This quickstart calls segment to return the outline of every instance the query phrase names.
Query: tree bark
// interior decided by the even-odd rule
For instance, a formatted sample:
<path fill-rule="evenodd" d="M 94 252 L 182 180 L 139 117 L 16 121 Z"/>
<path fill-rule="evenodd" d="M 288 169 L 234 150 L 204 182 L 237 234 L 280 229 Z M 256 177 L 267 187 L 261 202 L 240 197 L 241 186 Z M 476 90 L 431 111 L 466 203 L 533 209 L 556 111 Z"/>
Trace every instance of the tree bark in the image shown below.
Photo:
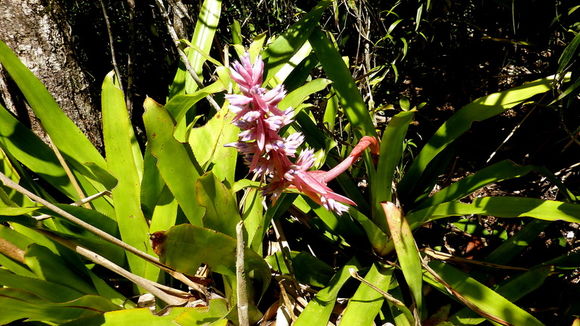
<path fill-rule="evenodd" d="M 71 29 L 58 11 L 58 7 L 52 3 L 40 0 L 0 0 L 2 9 L 0 11 L 0 38 L 10 47 L 22 61 L 43 83 L 56 100 L 64 112 L 75 122 L 97 148 L 102 149 L 102 134 L 98 101 L 91 93 L 91 85 L 96 80 L 83 71 L 73 52 Z M 30 125 L 34 131 L 42 137 L 44 133 L 38 122 L 29 109 L 24 106 L 24 102 L 16 87 L 7 74 L 3 71 L 0 75 L 0 84 L 2 100 L 7 107 L 23 122 Z"/>

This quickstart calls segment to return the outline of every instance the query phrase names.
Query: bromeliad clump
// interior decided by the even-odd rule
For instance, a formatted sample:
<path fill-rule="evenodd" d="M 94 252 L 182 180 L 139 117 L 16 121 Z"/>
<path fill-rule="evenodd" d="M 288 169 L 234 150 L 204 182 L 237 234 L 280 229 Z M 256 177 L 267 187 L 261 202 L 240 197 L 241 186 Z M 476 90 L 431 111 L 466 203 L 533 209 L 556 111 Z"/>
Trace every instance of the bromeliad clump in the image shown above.
<path fill-rule="evenodd" d="M 267 180 L 267 184 L 263 189 L 265 193 L 272 195 L 276 199 L 285 189 L 296 189 L 306 195 L 319 204 L 330 210 L 340 214 L 348 210 L 348 205 L 357 205 L 351 199 L 333 192 L 326 184 L 342 173 L 356 161 L 364 149 L 370 146 L 374 153 L 378 153 L 378 143 L 375 137 L 363 137 L 357 146 L 353 150 L 347 159 L 329 171 L 314 170 L 309 171 L 315 161 L 313 149 L 302 150 L 295 160 L 291 162 L 290 158 L 295 158 L 299 147 L 304 141 L 303 134 L 296 132 L 283 139 L 279 134 L 280 129 L 293 121 L 293 109 L 281 110 L 276 106 L 287 95 L 282 84 L 270 90 L 262 88 L 264 64 L 259 56 L 252 65 L 249 55 L 246 54 L 239 62 L 234 62 L 231 71 L 232 78 L 238 84 L 242 94 L 229 94 L 225 97 L 230 101 L 230 110 L 236 114 L 232 121 L 242 130 L 239 134 L 238 142 L 229 145 L 237 148 L 242 154 L 251 171 L 261 178 Z"/>

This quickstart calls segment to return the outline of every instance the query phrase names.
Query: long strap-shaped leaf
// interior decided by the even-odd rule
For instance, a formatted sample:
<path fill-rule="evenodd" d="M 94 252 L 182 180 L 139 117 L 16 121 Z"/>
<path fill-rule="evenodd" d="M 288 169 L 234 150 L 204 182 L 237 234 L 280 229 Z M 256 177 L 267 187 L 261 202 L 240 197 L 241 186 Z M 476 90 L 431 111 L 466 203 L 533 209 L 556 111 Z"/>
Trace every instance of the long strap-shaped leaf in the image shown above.
<path fill-rule="evenodd" d="M 432 160 L 456 139 L 470 128 L 473 122 L 485 120 L 501 113 L 525 101 L 535 95 L 546 92 L 551 89 L 554 81 L 554 75 L 546 78 L 541 79 L 513 88 L 501 92 L 495 93 L 482 97 L 463 107 L 458 111 L 442 125 L 425 145 L 414 161 L 399 185 L 399 192 L 405 197 L 411 196 L 421 176 Z"/>
<path fill-rule="evenodd" d="M 382 295 L 368 285 L 363 283 L 359 287 L 349 302 L 342 316 L 339 326 L 359 325 L 360 326 L 371 326 L 376 316 L 379 312 L 383 303 L 384 299 Z M 373 264 L 364 279 L 378 288 L 386 292 L 391 281 L 393 269 L 384 269 Z"/>
<path fill-rule="evenodd" d="M 0 104 L 0 145 L 5 152 L 52 185 L 71 199 L 76 200 L 80 199 L 71 184 L 53 151 L 30 130 L 23 125 L 16 119 Z"/>
<path fill-rule="evenodd" d="M 504 160 L 482 169 L 473 174 L 466 177 L 442 189 L 432 196 L 424 200 L 418 204 L 415 210 L 435 205 L 454 200 L 460 199 L 489 184 L 499 182 L 503 180 L 521 177 L 534 170 L 535 166 L 520 166 L 508 160 Z"/>
<path fill-rule="evenodd" d="M 401 267 L 405 280 L 411 291 L 412 296 L 415 303 L 415 318 L 419 317 L 422 306 L 422 275 L 421 258 L 410 227 L 402 213 L 401 209 L 397 207 L 391 202 L 386 202 L 381 204 L 388 223 L 388 225 L 397 255 L 398 261 Z"/>
<path fill-rule="evenodd" d="M 333 87 L 336 91 L 339 97 L 339 101 L 346 115 L 358 137 L 366 136 L 375 136 L 376 132 L 369 113 L 364 101 L 348 68 L 342 59 L 340 54 L 328 38 L 320 28 L 315 28 L 310 36 L 309 40 L 327 76 L 333 83 Z"/>
<path fill-rule="evenodd" d="M 221 13 L 221 0 L 205 0 L 201 8 L 191 42 L 195 47 L 187 49 L 188 59 L 192 67 L 198 76 L 202 77 L 202 68 L 211 49 L 215 33 L 217 29 Z M 193 79 L 186 70 L 180 68 L 177 72 L 173 82 L 170 87 L 169 98 L 181 93 L 193 93 L 198 87 Z M 203 54 L 198 52 L 203 51 Z"/>
<path fill-rule="evenodd" d="M 340 290 L 346 281 L 350 278 L 349 269 L 356 269 L 355 265 L 344 265 L 334 276 L 331 280 L 329 286 L 318 292 L 314 299 L 310 301 L 293 326 L 327 325 L 329 321 L 333 309 L 335 305 L 339 290 Z"/>
<path fill-rule="evenodd" d="M 205 210 L 194 200 L 196 191 L 195 183 L 200 174 L 199 167 L 187 151 L 185 145 L 179 142 L 174 138 L 173 134 L 175 123 L 167 111 L 159 104 L 149 98 L 144 102 L 145 112 L 143 118 L 149 141 L 149 146 L 151 146 L 151 153 L 157 160 L 157 166 L 162 177 L 166 184 L 173 194 L 188 219 L 193 225 L 202 226 L 202 216 Z"/>
<path fill-rule="evenodd" d="M 415 112 L 409 111 L 405 111 L 399 113 L 392 118 L 385 130 L 381 140 L 379 161 L 377 167 L 377 173 L 372 181 L 371 192 L 374 207 L 373 216 L 374 222 L 385 232 L 387 227 L 383 212 L 380 206 L 380 202 L 392 201 L 392 186 L 395 170 L 401 159 L 403 151 L 403 144 L 409 125 L 413 118 Z"/>
<path fill-rule="evenodd" d="M 265 69 L 268 73 L 264 79 L 266 83 L 277 74 L 303 46 L 308 39 L 313 30 L 318 23 L 324 10 L 325 10 L 332 1 L 320 1 L 318 5 L 296 23 L 290 27 L 273 41 L 263 53 L 263 57 L 265 61 Z"/>
<path fill-rule="evenodd" d="M 559 220 L 576 223 L 580 223 L 580 205 L 556 201 L 531 198 L 513 197 L 484 197 L 475 199 L 472 203 L 465 203 L 458 201 L 452 201 L 429 207 L 416 211 L 410 212 L 407 216 L 409 223 L 413 229 L 424 223 L 438 219 L 453 216 L 458 216 L 474 214 L 495 216 L 496 217 L 530 217 L 539 219 L 552 221 Z"/>
<path fill-rule="evenodd" d="M 496 292 L 475 280 L 459 270 L 447 264 L 436 261 L 432 261 L 429 266 L 432 271 L 437 274 L 434 280 L 427 273 L 425 280 L 430 282 L 439 290 L 446 294 L 450 291 L 463 302 L 467 304 L 478 313 L 489 319 L 491 319 L 504 325 L 515 325 L 538 326 L 543 325 L 540 321 Z M 437 279 L 438 276 L 449 287 L 444 287 Z"/>
<path fill-rule="evenodd" d="M 116 218 L 123 241 L 145 252 L 152 252 L 148 235 L 149 228 L 141 209 L 140 200 L 140 176 L 143 170 L 143 159 L 139 150 L 133 149 L 136 142 L 134 134 L 126 107 L 123 92 L 114 84 L 113 79 L 114 75 L 111 71 L 105 78 L 102 88 L 102 103 L 103 131 L 108 167 L 112 174 L 119 181 L 112 191 L 113 195 Z M 148 264 L 137 256 L 128 253 L 127 258 L 132 272 L 141 276 L 146 276 L 145 272 Z M 151 278 L 156 279 L 158 275 L 151 270 Z"/>

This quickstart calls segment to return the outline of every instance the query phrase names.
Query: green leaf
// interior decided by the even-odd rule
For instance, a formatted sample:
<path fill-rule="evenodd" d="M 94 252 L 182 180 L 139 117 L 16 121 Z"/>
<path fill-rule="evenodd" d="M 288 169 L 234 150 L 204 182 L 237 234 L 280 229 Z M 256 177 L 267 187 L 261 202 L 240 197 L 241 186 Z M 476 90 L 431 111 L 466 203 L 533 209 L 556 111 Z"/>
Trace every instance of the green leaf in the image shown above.
<path fill-rule="evenodd" d="M 265 217 L 263 205 L 262 205 L 264 198 L 260 189 L 256 188 L 248 189 L 244 195 L 243 204 L 243 214 L 244 226 L 248 233 L 248 247 L 258 253 L 262 252 L 263 236 L 268 225 L 264 225 L 270 221 L 265 221 Z"/>
<path fill-rule="evenodd" d="M 293 269 L 293 276 L 301 283 L 308 284 L 317 287 L 324 287 L 327 285 L 333 274 L 333 270 L 329 265 L 306 252 L 291 251 L 289 255 Z M 274 270 L 282 274 L 290 274 L 290 269 L 287 264 L 282 252 L 277 252 L 265 258 L 265 260 L 272 268 Z"/>
<path fill-rule="evenodd" d="M 402 213 L 401 209 L 397 207 L 391 202 L 385 202 L 381 204 L 387 220 L 390 233 L 405 280 L 411 291 L 417 311 L 422 311 L 422 281 L 423 275 L 422 271 L 421 258 L 410 227 Z"/>
<path fill-rule="evenodd" d="M 445 202 L 460 199 L 487 185 L 508 179 L 521 177 L 534 170 L 534 166 L 520 166 L 508 160 L 504 160 L 487 167 L 452 184 L 447 187 L 442 189 L 432 196 L 419 203 L 414 209 L 418 209 L 439 204 Z"/>
<path fill-rule="evenodd" d="M 348 264 L 342 267 L 333 277 L 327 287 L 319 291 L 313 299 L 311 300 L 295 322 L 294 326 L 327 325 L 329 320 L 337 299 L 338 292 L 350 277 L 349 270 L 352 269 L 357 270 L 356 266 Z"/>
<path fill-rule="evenodd" d="M 485 120 L 501 113 L 517 105 L 522 103 L 535 95 L 540 94 L 552 89 L 553 85 L 554 77 L 552 76 L 546 78 L 537 80 L 508 90 L 492 94 L 482 97 L 463 107 L 454 114 L 440 127 L 426 144 L 415 159 L 399 185 L 399 193 L 405 198 L 409 198 L 412 194 L 421 176 L 425 171 L 430 162 L 450 144 L 456 139 L 470 128 L 473 122 Z"/>
<path fill-rule="evenodd" d="M 312 48 L 309 42 L 307 41 L 302 44 L 302 45 L 286 63 L 281 66 L 281 67 L 272 78 L 268 79 L 267 83 L 270 87 L 274 87 L 285 82 L 290 75 L 298 68 L 299 68 L 301 63 L 310 56 L 312 52 Z"/>
<path fill-rule="evenodd" d="M 195 183 L 199 175 L 199 171 L 186 149 L 185 145 L 178 142 L 173 136 L 174 123 L 167 111 L 164 110 L 162 106 L 151 99 L 147 98 L 144 103 L 145 111 L 143 118 L 148 137 L 149 146 L 151 147 L 151 153 L 157 160 L 157 166 L 163 179 L 175 197 L 186 216 L 191 223 L 195 225 L 202 226 L 202 221 L 203 209 L 196 201 L 191 199 L 195 197 Z"/>
<path fill-rule="evenodd" d="M 30 130 L 23 125 L 16 119 L 0 104 L 0 145 L 5 152 L 52 185 L 71 199 L 76 200 L 80 199 L 77 193 L 72 186 L 63 168 L 52 150 Z"/>
<path fill-rule="evenodd" d="M 33 212 L 39 209 L 41 207 L 0 207 L 0 215 L 6 216 L 16 216 L 28 214 Z"/>
<path fill-rule="evenodd" d="M 414 116 L 414 112 L 409 111 L 399 113 L 392 118 L 385 130 L 381 140 L 379 160 L 377 166 L 377 173 L 371 181 L 371 196 L 373 197 L 374 209 L 373 213 L 374 221 L 382 230 L 387 230 L 386 220 L 380 205 L 381 202 L 392 201 L 392 185 L 396 167 L 399 163 L 401 159 L 403 151 L 403 143 L 408 127 Z"/>
<path fill-rule="evenodd" d="M 222 299 L 213 299 L 209 301 L 209 307 L 201 307 L 191 308 L 185 311 L 178 316 L 174 321 L 176 324 L 184 326 L 197 326 L 208 325 L 208 324 L 219 320 L 225 317 L 228 313 L 228 306 L 226 300 Z"/>
<path fill-rule="evenodd" d="M 43 85 L 20 61 L 8 47 L 5 43 L 0 41 L 0 62 L 17 85 L 23 94 L 37 118 L 41 121 L 44 130 L 49 134 L 52 141 L 67 159 L 73 163 L 77 168 L 83 164 L 89 162 L 93 162 L 103 168 L 106 166 L 105 161 L 97 150 L 80 130 L 61 110 L 56 102 Z"/>
<path fill-rule="evenodd" d="M 499 294 L 457 269 L 447 264 L 432 260 L 429 264 L 432 269 L 455 291 L 474 306 L 485 313 L 500 319 L 512 325 L 544 325 L 534 317 Z M 447 295 L 448 293 L 444 288 L 436 287 Z"/>
<path fill-rule="evenodd" d="M 558 60 L 559 67 L 558 68 L 558 74 L 565 70 L 570 62 L 575 56 L 578 57 L 578 49 L 580 46 L 580 33 L 576 33 L 575 37 L 572 40 L 566 47 Z"/>
<path fill-rule="evenodd" d="M 314 51 L 320 62 L 324 71 L 328 77 L 333 83 L 333 87 L 339 97 L 339 101 L 356 134 L 359 138 L 366 135 L 371 136 L 376 136 L 376 132 L 369 113 L 361 95 L 351 74 L 348 68 L 345 64 L 340 54 L 324 33 L 319 28 L 315 28 L 310 36 L 309 40 L 313 47 Z"/>
<path fill-rule="evenodd" d="M 149 142 L 146 147 L 144 158 L 144 165 L 143 178 L 141 184 L 141 203 L 144 214 L 149 218 L 153 214 L 154 208 L 157 204 L 160 196 L 165 187 L 165 183 L 157 167 L 157 160 L 151 153 L 151 143 Z"/>
<path fill-rule="evenodd" d="M 66 286 L 51 282 L 34 278 L 18 275 L 3 269 L 0 269 L 0 285 L 11 288 L 15 288 L 33 293 L 42 298 L 52 302 L 64 302 L 73 300 L 82 296 L 83 293 Z"/>
<path fill-rule="evenodd" d="M 506 283 L 499 286 L 496 291 L 500 295 L 512 302 L 516 302 L 527 294 L 537 289 L 544 284 L 544 282 L 548 276 L 552 273 L 552 268 L 545 266 L 541 267 L 533 268 L 526 272 L 511 279 Z M 485 321 L 485 318 L 480 317 L 473 311 L 467 308 L 463 308 L 448 319 L 454 324 L 463 325 L 477 325 Z"/>
<path fill-rule="evenodd" d="M 70 288 L 84 294 L 96 294 L 96 291 L 91 284 L 86 282 L 86 271 L 72 270 L 63 259 L 63 258 L 55 254 L 45 247 L 35 244 L 31 244 L 28 249 L 25 256 L 25 261 L 27 265 L 40 279 L 59 284 Z"/>
<path fill-rule="evenodd" d="M 203 79 L 202 71 L 204 63 L 211 49 L 215 33 L 217 29 L 221 13 L 221 0 L 205 0 L 202 5 L 191 41 L 191 44 L 195 46 L 197 50 L 190 48 L 187 49 L 188 59 L 193 69 L 198 76 Z M 169 95 L 169 99 L 178 94 L 185 93 L 191 94 L 198 88 L 196 83 L 186 70 L 180 67 L 170 88 Z M 203 53 L 198 53 L 200 49 Z"/>
<path fill-rule="evenodd" d="M 343 313 L 341 321 L 338 325 L 347 326 L 351 325 L 364 326 L 369 326 L 374 325 L 373 321 L 380 310 L 384 300 L 383 296 L 372 288 L 363 283 L 359 285 L 358 289 L 350 300 L 346 308 Z M 391 280 L 393 269 L 385 269 L 375 264 L 374 263 L 366 275 L 364 279 L 375 286 L 382 290 L 387 290 Z"/>
<path fill-rule="evenodd" d="M 2 267 L 9 270 L 18 275 L 26 277 L 37 277 L 27 266 L 23 264 L 25 251 L 29 245 L 33 243 L 31 239 L 10 227 L 0 225 L 0 241 L 2 248 L 2 254 L 0 254 L 0 263 Z"/>
<path fill-rule="evenodd" d="M 329 1 L 320 1 L 313 9 L 296 23 L 288 28 L 285 32 L 276 38 L 268 47 L 264 52 L 263 57 L 265 61 L 265 70 L 267 74 L 264 80 L 266 83 L 277 74 L 279 70 L 283 68 L 308 39 L 313 30 L 319 21 L 324 11 L 331 2 Z"/>
<path fill-rule="evenodd" d="M 235 277 L 235 265 L 236 239 L 216 231 L 187 224 L 183 224 L 172 227 L 165 234 L 165 239 L 160 245 L 160 249 L 161 253 L 160 258 L 162 262 L 170 266 L 183 273 L 194 275 L 201 264 L 205 263 L 215 272 L 231 277 Z M 252 270 L 255 276 L 260 281 L 263 291 L 267 286 L 270 279 L 270 272 L 268 266 L 261 256 L 257 254 L 247 247 L 245 253 L 246 272 L 249 276 Z M 207 249 L 212 247 L 212 251 Z"/>
<path fill-rule="evenodd" d="M 240 24 L 238 20 L 234 20 L 232 24 L 230 26 L 232 37 L 232 44 L 242 44 L 242 37 L 241 28 Z"/>
<path fill-rule="evenodd" d="M 339 108 L 339 101 L 337 96 L 336 95 L 332 95 L 328 99 L 324 113 L 323 122 L 325 126 L 330 132 L 334 131 L 336 121 Z"/>
<path fill-rule="evenodd" d="M 236 237 L 236 225 L 241 220 L 233 193 L 223 183 L 218 180 L 214 174 L 210 171 L 197 179 L 196 186 L 196 199 L 200 206 L 205 207 L 205 214 L 203 217 L 203 225 L 208 228 L 221 232 L 232 237 Z"/>
<path fill-rule="evenodd" d="M 224 84 L 219 80 L 199 90 L 198 90 L 190 94 L 180 94 L 173 97 L 166 103 L 165 108 L 176 123 L 174 135 L 177 140 L 181 142 L 186 142 L 188 132 L 189 132 L 188 119 L 187 121 L 188 114 L 194 107 L 197 102 L 211 94 L 217 93 L 225 90 Z M 222 67 L 217 69 L 217 72 L 228 70 Z"/>
<path fill-rule="evenodd" d="M 109 311 L 120 309 L 120 307 L 113 304 L 108 300 L 101 297 L 90 295 L 84 296 L 75 300 L 59 303 L 54 303 L 43 300 L 31 293 L 15 289 L 2 288 L 0 291 L 0 307 L 10 307 L 10 309 L 4 309 L 0 315 L 0 324 L 4 325 L 20 319 L 26 319 L 32 321 L 40 321 L 52 323 L 61 324 L 77 319 L 93 316 Z"/>
<path fill-rule="evenodd" d="M 452 201 L 408 213 L 407 218 L 412 229 L 417 227 L 424 223 L 438 219 L 453 216 L 458 216 L 474 214 L 501 217 L 529 217 L 551 221 L 560 220 L 575 223 L 580 223 L 580 205 L 556 201 L 519 197 L 484 197 L 477 198 L 470 204 L 457 201 Z"/>
<path fill-rule="evenodd" d="M 231 147 L 225 147 L 225 145 L 236 141 L 238 137 L 239 128 L 232 124 L 233 113 L 225 109 L 223 109 L 218 112 L 202 127 L 190 129 L 189 143 L 197 161 L 201 166 L 209 168 L 210 163 L 212 172 L 221 180 L 226 180 L 233 185 L 236 163 L 238 154 L 236 149 Z"/>
<path fill-rule="evenodd" d="M 282 110 L 289 108 L 296 108 L 305 101 L 306 101 L 309 96 L 326 88 L 329 84 L 333 83 L 329 79 L 319 78 L 313 80 L 294 90 L 285 96 L 283 100 L 277 106 Z"/>
<path fill-rule="evenodd" d="M 378 255 L 382 257 L 390 253 L 394 249 L 392 241 L 387 241 L 389 240 L 387 234 L 382 230 L 369 218 L 358 210 L 351 207 L 349 210 L 349 214 L 359 223 L 364 230 L 374 250 Z"/>
<path fill-rule="evenodd" d="M 164 187 L 161 193 L 158 198 L 159 199 L 154 209 L 151 220 L 149 233 L 153 233 L 159 231 L 164 231 L 168 229 L 176 224 L 178 209 L 178 204 L 173 195 L 167 187 Z"/>
<path fill-rule="evenodd" d="M 144 252 L 152 252 L 148 235 L 149 228 L 141 209 L 140 200 L 140 186 L 143 168 L 143 159 L 139 150 L 134 149 L 136 141 L 125 102 L 123 92 L 113 83 L 114 73 L 112 72 L 106 76 L 102 86 L 102 96 L 101 100 L 102 106 L 103 132 L 108 167 L 111 173 L 118 181 L 117 185 L 112 191 L 116 218 L 122 240 Z M 145 272 L 147 263 L 142 259 L 132 254 L 126 254 L 132 272 L 141 276 L 146 276 Z M 148 277 L 154 279 L 158 278 L 155 272 Z"/>
<path fill-rule="evenodd" d="M 499 264 L 507 264 L 529 246 L 531 242 L 537 239 L 539 234 L 551 223 L 549 221 L 537 220 L 533 220 L 522 228 L 518 233 L 503 242 L 488 255 L 485 260 L 492 263 Z"/>

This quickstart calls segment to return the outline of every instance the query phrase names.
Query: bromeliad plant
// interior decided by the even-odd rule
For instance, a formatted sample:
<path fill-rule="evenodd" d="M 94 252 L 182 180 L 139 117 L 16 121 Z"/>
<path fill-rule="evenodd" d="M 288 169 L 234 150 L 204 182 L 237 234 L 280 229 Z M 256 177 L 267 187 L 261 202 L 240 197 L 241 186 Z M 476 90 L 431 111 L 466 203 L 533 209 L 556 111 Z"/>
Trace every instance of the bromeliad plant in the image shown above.
<path fill-rule="evenodd" d="M 436 177 L 443 172 L 449 146 L 475 122 L 488 119 L 551 89 L 551 77 L 478 99 L 455 113 L 422 148 L 402 176 L 394 177 L 402 159 L 406 134 L 416 110 L 404 111 L 394 116 L 379 137 L 362 97 L 339 52 L 317 23 L 330 2 L 323 2 L 264 48 L 264 38 L 253 41 L 247 53 L 241 44 L 233 44 L 239 59 L 230 69 L 209 56 L 222 5 L 219 1 L 205 0 L 194 35 L 186 50 L 188 69 L 178 70 L 164 106 L 149 98 L 144 102 L 147 141 L 144 154 L 136 141 L 122 94 L 112 73 L 104 79 L 102 91 L 103 128 L 106 158 L 102 156 L 60 109 L 42 85 L 4 43 L 0 43 L 0 62 L 18 86 L 48 135 L 52 146 L 47 145 L 0 106 L 0 143 L 2 159 L 0 202 L 0 324 L 17 321 L 72 325 L 124 325 L 137 322 L 173 325 L 267 324 L 274 318 L 298 325 L 371 325 L 377 322 L 411 326 L 426 323 L 444 325 L 480 324 L 487 320 L 506 325 L 542 325 L 538 319 L 514 302 L 541 285 L 550 274 L 569 263 L 567 256 L 525 269 L 507 265 L 523 249 L 517 245 L 540 232 L 545 225 L 531 222 L 487 257 L 486 268 L 513 268 L 510 280 L 492 289 L 487 270 L 467 274 L 453 262 L 476 263 L 427 248 L 418 249 L 412 232 L 423 224 L 442 218 L 474 215 L 579 222 L 580 208 L 574 195 L 554 178 L 568 202 L 516 197 L 485 197 L 466 200 L 471 194 L 489 184 L 539 171 L 553 177 L 541 168 L 500 161 L 433 193 Z M 310 95 L 329 89 L 323 115 L 312 114 L 319 109 L 305 102 Z M 297 220 L 317 232 L 284 238 L 284 228 Z M 215 65 L 216 80 L 205 87 L 200 81 L 206 60 Z M 326 130 L 339 130 L 353 142 L 337 142 Z M 311 79 L 309 72 L 319 66 L 329 79 Z M 334 307 L 338 297 L 349 299 L 345 309 Z M 356 179 L 366 179 L 369 186 L 364 192 L 357 185 Z M 246 165 L 237 164 L 237 149 L 243 154 Z M 443 304 L 440 295 L 426 289 L 434 289 L 451 298 Z M 222 103 L 213 95 L 228 93 Z M 252 179 L 244 177 L 249 169 Z"/>

